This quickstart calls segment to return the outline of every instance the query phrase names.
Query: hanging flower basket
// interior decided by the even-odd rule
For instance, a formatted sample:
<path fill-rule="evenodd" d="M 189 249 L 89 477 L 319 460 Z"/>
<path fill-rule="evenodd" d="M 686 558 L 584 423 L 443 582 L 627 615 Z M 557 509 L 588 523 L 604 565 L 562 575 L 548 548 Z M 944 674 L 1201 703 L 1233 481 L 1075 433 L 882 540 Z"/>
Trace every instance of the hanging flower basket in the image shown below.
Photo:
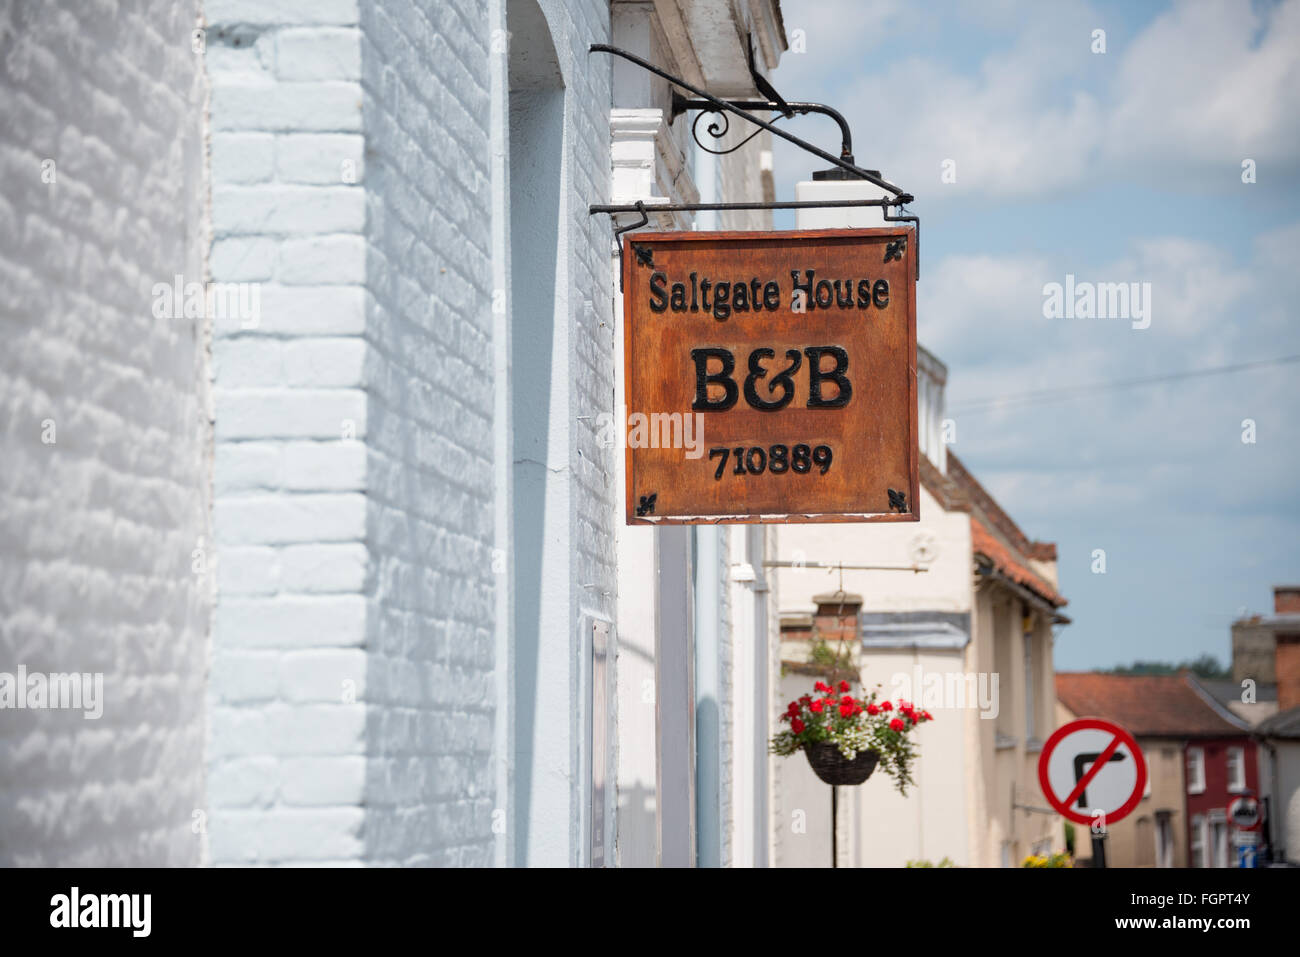
<path fill-rule="evenodd" d="M 862 784 L 869 778 L 879 762 L 879 754 L 873 750 L 858 752 L 852 760 L 845 758 L 837 745 L 826 742 L 817 742 L 806 746 L 803 750 L 811 767 L 820 780 L 832 786 L 843 785 L 850 786 Z"/>
<path fill-rule="evenodd" d="M 916 727 L 933 719 L 930 713 L 906 701 L 879 700 L 875 690 L 859 698 L 850 694 L 851 685 L 846 679 L 834 686 L 817 680 L 813 692 L 790 702 L 780 720 L 786 727 L 773 736 L 770 746 L 771 753 L 786 756 L 803 749 L 810 765 L 820 780 L 831 785 L 858 785 L 864 783 L 879 765 L 892 779 L 901 794 L 913 783 L 911 772 L 917 753 L 917 747 L 912 733 Z"/>

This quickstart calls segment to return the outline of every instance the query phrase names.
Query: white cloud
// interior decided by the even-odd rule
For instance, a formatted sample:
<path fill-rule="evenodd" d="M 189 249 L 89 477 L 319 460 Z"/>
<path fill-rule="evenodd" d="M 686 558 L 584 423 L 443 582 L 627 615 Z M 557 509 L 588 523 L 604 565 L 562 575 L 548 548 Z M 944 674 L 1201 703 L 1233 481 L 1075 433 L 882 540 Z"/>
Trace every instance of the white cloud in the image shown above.
<path fill-rule="evenodd" d="M 1002 3 L 971 9 L 902 8 L 892 2 L 865 9 L 855 0 L 788 6 L 786 24 L 806 24 L 809 54 L 787 56 L 775 77 L 776 85 L 793 98 L 809 98 L 817 85 L 845 112 L 858 139 L 858 161 L 881 168 L 896 183 L 937 185 L 943 160 L 957 161 L 957 184 L 944 186 L 946 195 L 979 194 L 1006 197 L 1051 193 L 1116 176 L 1166 184 L 1179 181 L 1223 189 L 1240 187 L 1241 160 L 1254 158 L 1261 178 L 1300 167 L 1300 56 L 1300 0 L 1255 9 L 1248 0 L 1217 3 L 1177 2 L 1130 40 L 1112 27 L 1105 55 L 1090 52 L 1091 31 L 1107 19 L 1087 4 Z M 881 36 L 916 37 L 939 20 L 966 20 L 1007 35 L 1007 47 L 985 56 L 975 68 L 963 68 L 950 58 L 916 57 L 894 63 L 888 70 L 874 66 Z"/>

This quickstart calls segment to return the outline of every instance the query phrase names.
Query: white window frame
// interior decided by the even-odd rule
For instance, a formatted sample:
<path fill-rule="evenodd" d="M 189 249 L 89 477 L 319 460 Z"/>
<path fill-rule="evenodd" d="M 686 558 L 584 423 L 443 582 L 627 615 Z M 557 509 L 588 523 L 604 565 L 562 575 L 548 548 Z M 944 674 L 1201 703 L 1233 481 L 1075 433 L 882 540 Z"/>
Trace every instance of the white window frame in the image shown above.
<path fill-rule="evenodd" d="M 1034 663 L 1035 657 L 1033 653 L 1034 635 L 1032 628 L 1026 628 L 1023 632 L 1024 661 L 1025 709 L 1025 733 L 1026 741 L 1033 741 L 1036 737 L 1036 709 L 1034 671 Z"/>
<path fill-rule="evenodd" d="M 1207 853 L 1208 841 L 1208 828 L 1206 818 L 1202 815 L 1198 814 L 1191 817 L 1191 833 L 1189 851 L 1190 856 L 1189 867 L 1202 868 L 1209 866 Z"/>
<path fill-rule="evenodd" d="M 1205 758 L 1204 748 L 1199 747 L 1188 747 L 1186 757 L 1187 794 L 1202 794 L 1206 791 Z"/>
<path fill-rule="evenodd" d="M 1225 810 L 1210 811 L 1209 820 L 1209 832 L 1213 842 L 1212 851 L 1212 866 L 1218 868 L 1225 868 L 1229 866 L 1229 829 Z"/>
<path fill-rule="evenodd" d="M 1174 863 L 1172 817 L 1168 812 L 1155 814 L 1154 838 L 1155 842 L 1155 866 L 1159 868 L 1172 868 Z"/>
<path fill-rule="evenodd" d="M 1246 790 L 1245 758 L 1245 748 L 1241 746 L 1230 746 L 1227 750 L 1227 773 L 1228 779 L 1227 790 L 1232 793 L 1239 793 Z"/>

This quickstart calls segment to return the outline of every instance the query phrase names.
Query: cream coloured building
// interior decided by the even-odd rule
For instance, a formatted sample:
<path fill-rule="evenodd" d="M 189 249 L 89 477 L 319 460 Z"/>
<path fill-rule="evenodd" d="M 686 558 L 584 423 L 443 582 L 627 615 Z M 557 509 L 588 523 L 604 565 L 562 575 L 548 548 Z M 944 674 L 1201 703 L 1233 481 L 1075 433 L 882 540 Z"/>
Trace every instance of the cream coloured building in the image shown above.
<path fill-rule="evenodd" d="M 778 532 L 778 582 L 784 631 L 783 660 L 805 660 L 810 633 L 827 626 L 834 599 L 856 612 L 857 660 L 864 688 L 880 684 L 883 695 L 911 699 L 932 712 L 936 720 L 917 730 L 920 756 L 914 775 L 917 787 L 902 798 L 887 777 L 873 778 L 861 787 L 839 789 L 839 866 L 902 866 L 911 861 L 950 861 L 959 866 L 1018 866 L 1026 855 L 1064 849 L 1062 819 L 1050 811 L 1038 785 L 1036 767 L 1042 743 L 1056 727 L 1052 626 L 1069 622 L 1058 610 L 1066 603 L 1057 588 L 1055 545 L 1030 540 L 944 444 L 943 393 L 947 369 L 923 348 L 918 354 L 922 483 L 918 524 L 784 526 Z M 829 788 L 819 782 L 798 755 L 783 768 L 777 812 L 779 866 L 813 863 L 829 857 Z M 791 673 L 788 665 L 782 689 L 788 699 L 816 679 Z M 797 810 L 805 810 L 806 833 L 796 833 Z"/>

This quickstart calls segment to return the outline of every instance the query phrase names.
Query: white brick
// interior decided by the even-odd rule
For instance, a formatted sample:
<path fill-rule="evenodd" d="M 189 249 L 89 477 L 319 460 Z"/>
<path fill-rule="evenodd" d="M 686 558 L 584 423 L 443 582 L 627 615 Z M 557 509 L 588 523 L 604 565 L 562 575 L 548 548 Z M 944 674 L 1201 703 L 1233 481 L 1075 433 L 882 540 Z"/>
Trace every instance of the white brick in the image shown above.
<path fill-rule="evenodd" d="M 274 548 L 226 547 L 219 551 L 217 565 L 218 591 L 222 595 L 243 595 L 274 594 L 279 588 L 281 573 L 280 557 Z"/>
<path fill-rule="evenodd" d="M 213 130 L 231 130 L 354 132 L 362 130 L 362 92 L 359 84 L 346 82 L 315 83 L 245 83 L 214 86 L 211 96 Z"/>
<path fill-rule="evenodd" d="M 363 753 L 365 745 L 365 707 L 360 704 L 296 704 L 292 706 L 275 703 L 262 707 L 218 705 L 213 708 L 215 718 L 211 738 L 211 750 L 215 758 L 223 758 L 259 754 L 275 756 Z"/>
<path fill-rule="evenodd" d="M 251 438 L 302 438 L 341 439 L 345 429 L 351 429 L 358 439 L 365 436 L 365 395 L 356 390 L 260 390 L 230 391 L 215 388 L 216 434 L 218 441 Z"/>
<path fill-rule="evenodd" d="M 214 527 L 218 543 L 223 549 L 231 544 L 286 544 L 290 543 L 360 541 L 365 533 L 365 497 L 359 494 L 297 494 L 288 496 L 262 495 L 242 498 L 226 497 L 214 505 Z"/>
<path fill-rule="evenodd" d="M 263 237 L 233 237 L 219 240 L 213 243 L 210 255 L 210 268 L 214 277 L 219 277 L 220 282 L 253 282 L 270 280 L 276 271 L 277 259 L 280 253 L 279 248 L 275 242 Z"/>
<path fill-rule="evenodd" d="M 248 233 L 257 234 L 299 234 L 361 231 L 365 221 L 364 192 L 350 187 L 273 186 L 223 186 L 214 188 L 213 228 L 217 235 Z"/>
<path fill-rule="evenodd" d="M 213 860 L 228 863 L 263 863 L 319 861 L 358 858 L 364 853 L 363 835 L 365 815 L 362 807 L 334 808 L 283 808 L 270 811 L 256 810 L 216 810 L 209 817 Z"/>
<path fill-rule="evenodd" d="M 274 758 L 261 756 L 233 758 L 214 763 L 209 769 L 207 780 L 209 802 L 223 808 L 256 806 L 265 807 L 275 804 L 276 792 L 276 780 L 281 762 Z"/>
<path fill-rule="evenodd" d="M 364 180 L 364 139 L 361 135 L 335 134 L 285 133 L 276 137 L 275 150 L 275 176 L 282 183 L 306 183 L 330 185 L 346 184 L 343 175 L 345 161 L 352 164 L 353 182 L 359 184 Z"/>
<path fill-rule="evenodd" d="M 331 283 L 359 283 L 365 280 L 365 238 L 359 235 L 328 235 L 285 241 L 282 246 L 276 280 L 287 285 L 315 285 Z"/>
<path fill-rule="evenodd" d="M 217 133 L 212 136 L 212 177 L 215 184 L 244 184 L 266 182 L 275 176 L 276 150 L 275 137 L 268 133 Z"/>
<path fill-rule="evenodd" d="M 365 290 L 360 287 L 291 287 L 264 285 L 261 290 L 260 318 L 255 333 L 263 335 L 361 335 L 365 329 Z M 248 334 L 241 321 L 233 319 L 214 321 L 214 336 Z"/>
<path fill-rule="evenodd" d="M 223 704 L 239 704 L 244 705 L 256 702 L 268 703 L 275 700 L 280 684 L 279 670 L 280 656 L 275 652 L 266 652 L 222 649 L 214 653 L 212 664 L 212 684 L 217 691 L 214 700 Z M 244 753 L 249 754 L 258 753 L 254 750 Z"/>
<path fill-rule="evenodd" d="M 280 341 L 257 337 L 217 340 L 213 346 L 214 377 L 226 388 L 273 388 L 284 385 L 283 345 Z"/>
<path fill-rule="evenodd" d="M 346 596 L 288 597 L 273 599 L 222 599 L 214 631 L 214 644 L 223 646 L 271 648 L 336 647 L 359 645 L 364 641 L 364 628 L 367 614 L 365 599 L 359 595 Z"/>
<path fill-rule="evenodd" d="M 303 806 L 361 804 L 364 798 L 366 760 L 358 756 L 287 758 L 282 761 L 278 772 L 280 798 L 285 804 Z"/>
<path fill-rule="evenodd" d="M 360 592 L 364 586 L 367 566 L 367 552 L 364 545 L 358 543 L 336 545 L 316 544 L 285 547 L 281 553 L 282 572 L 281 585 L 286 592 Z"/>
<path fill-rule="evenodd" d="M 276 69 L 280 78 L 291 81 L 356 79 L 361 77 L 361 33 L 357 29 L 311 28 L 307 29 L 286 29 L 278 32 Z"/>
<path fill-rule="evenodd" d="M 361 490 L 365 488 L 366 456 L 364 443 L 357 441 L 333 442 L 298 442 L 286 444 L 281 480 L 285 488 L 297 490 Z"/>
<path fill-rule="evenodd" d="M 283 359 L 285 377 L 288 385 L 312 388 L 338 388 L 363 385 L 362 371 L 367 349 L 365 341 L 359 338 L 341 338 L 323 339 L 305 338 L 286 342 Z"/>
<path fill-rule="evenodd" d="M 283 657 L 281 671 L 282 678 L 281 697 L 286 701 L 328 703 L 344 703 L 364 701 L 367 672 L 367 657 L 362 649 L 328 649 L 286 653 Z"/>
<path fill-rule="evenodd" d="M 273 79 L 274 49 L 274 36 L 266 33 L 250 43 L 247 30 L 240 30 L 232 35 L 225 35 L 220 29 L 208 31 L 204 60 L 213 85 L 228 83 L 248 84 L 258 82 L 267 82 Z M 239 45 L 234 44 L 236 39 L 240 41 Z"/>
<path fill-rule="evenodd" d="M 358 0 L 208 0 L 204 5 L 204 12 L 209 24 L 233 23 L 238 24 L 355 24 L 359 22 Z"/>
<path fill-rule="evenodd" d="M 218 495 L 230 492 L 277 488 L 280 484 L 280 469 L 281 447 L 274 443 L 252 442 L 223 442 L 216 447 L 214 488 Z"/>

